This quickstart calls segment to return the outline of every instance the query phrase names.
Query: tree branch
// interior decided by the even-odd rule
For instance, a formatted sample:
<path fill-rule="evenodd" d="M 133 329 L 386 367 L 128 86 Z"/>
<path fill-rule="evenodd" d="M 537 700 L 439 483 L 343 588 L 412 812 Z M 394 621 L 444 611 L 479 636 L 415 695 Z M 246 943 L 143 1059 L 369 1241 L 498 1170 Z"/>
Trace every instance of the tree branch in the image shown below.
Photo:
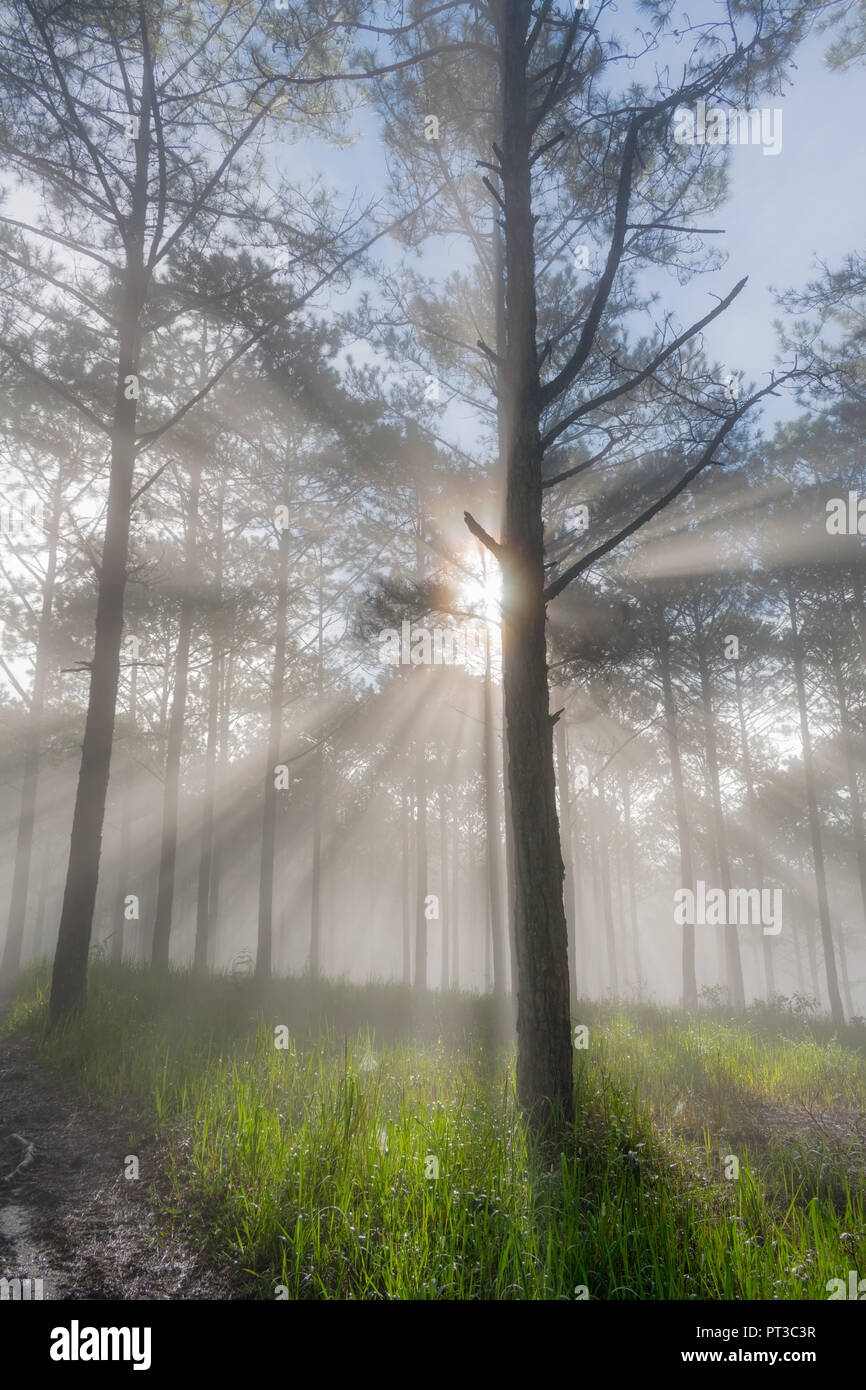
<path fill-rule="evenodd" d="M 546 603 L 551 601 L 571 583 L 576 577 L 642 527 L 679 495 L 700 472 L 716 461 L 712 455 L 749 408 L 764 396 L 773 393 L 780 383 L 795 374 L 792 370 L 778 381 L 771 378 L 770 383 L 743 403 L 724 423 L 709 442 L 697 462 L 669 490 L 611 538 L 575 562 L 545 589 L 543 597 Z"/>
<path fill-rule="evenodd" d="M 506 547 L 493 539 L 468 511 L 464 511 L 464 521 L 470 531 L 494 556 L 501 563 Z"/>
<path fill-rule="evenodd" d="M 747 283 L 748 277 L 744 277 L 725 298 L 720 301 L 711 311 L 676 338 L 653 359 L 645 368 L 625 382 L 579 406 L 549 431 L 542 439 L 542 448 L 546 449 L 568 428 L 583 416 L 632 390 L 648 378 L 675 352 L 725 310 L 741 292 Z"/>

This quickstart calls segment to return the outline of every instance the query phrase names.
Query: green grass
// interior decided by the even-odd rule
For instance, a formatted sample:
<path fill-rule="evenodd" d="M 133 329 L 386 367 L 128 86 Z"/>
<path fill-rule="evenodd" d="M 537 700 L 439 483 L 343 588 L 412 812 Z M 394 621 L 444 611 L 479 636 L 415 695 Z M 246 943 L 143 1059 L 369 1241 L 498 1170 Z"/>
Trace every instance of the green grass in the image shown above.
<path fill-rule="evenodd" d="M 32 1033 L 44 1059 L 71 1087 L 129 1119 L 131 1152 L 139 1152 L 144 1178 L 159 1163 L 158 1197 L 166 1212 L 183 1220 L 220 1266 L 234 1269 L 239 1297 L 274 1298 L 280 1285 L 290 1298 L 573 1299 L 579 1286 L 601 1299 L 825 1299 L 827 1280 L 866 1270 L 863 1149 L 853 1122 L 831 1127 L 821 1115 L 862 1111 L 866 1087 L 866 1048 L 861 1031 L 836 1038 L 824 1024 L 765 1011 L 745 1024 L 716 1011 L 690 1018 L 671 1010 L 579 1004 L 574 1017 L 589 1026 L 589 1049 L 575 1052 L 577 1122 L 557 1153 L 535 1151 L 515 1109 L 512 1056 L 492 1054 L 490 1002 L 470 995 L 432 996 L 421 1010 L 403 986 L 277 981 L 263 993 L 252 982 L 95 964 L 85 1013 L 58 1033 L 46 1032 L 46 967 L 29 970 L 5 1028 Z M 740 1162 L 737 1180 L 725 1180 L 722 1160 L 730 1153 Z M 276 1048 L 274 1027 L 287 1024 L 292 1046 Z"/>

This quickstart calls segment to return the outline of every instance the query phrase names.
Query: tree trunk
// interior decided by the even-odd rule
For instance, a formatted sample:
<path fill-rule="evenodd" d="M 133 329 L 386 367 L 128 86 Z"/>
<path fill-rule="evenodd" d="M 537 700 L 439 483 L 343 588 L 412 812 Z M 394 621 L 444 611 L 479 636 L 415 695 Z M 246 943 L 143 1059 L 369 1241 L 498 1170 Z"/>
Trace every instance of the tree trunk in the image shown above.
<path fill-rule="evenodd" d="M 854 1012 L 847 958 L 847 951 L 844 934 L 844 925 L 839 922 L 836 938 L 838 942 L 840 971 L 845 1006 L 849 1017 L 853 1016 Z"/>
<path fill-rule="evenodd" d="M 493 991 L 496 999 L 499 1022 L 503 1023 L 502 1010 L 505 998 L 505 960 L 502 903 L 501 897 L 502 877 L 500 850 L 499 780 L 495 757 L 496 741 L 494 729 L 490 653 L 490 634 L 488 625 L 485 630 L 485 668 L 483 692 L 484 754 L 485 822 L 487 870 L 492 953 Z"/>
<path fill-rule="evenodd" d="M 702 702 L 705 720 L 705 738 L 712 805 L 715 848 L 722 886 L 726 901 L 730 902 L 731 874 L 726 831 L 721 796 L 715 717 L 712 705 L 710 677 L 705 645 L 699 639 L 698 652 Z M 732 1006 L 737 1009 L 745 1008 L 744 984 L 737 926 L 729 923 L 725 928 L 725 954 L 727 981 Z"/>
<path fill-rule="evenodd" d="M 415 989 L 424 992 L 427 987 L 427 929 L 426 906 L 428 865 L 427 860 L 427 815 L 426 760 L 424 740 L 419 737 L 416 743 L 415 794 L 417 812 L 416 829 L 416 900 L 415 923 Z"/>
<path fill-rule="evenodd" d="M 58 538 L 62 511 L 63 470 L 59 465 L 53 495 L 46 568 L 37 633 L 33 683 L 25 737 L 24 760 L 21 799 L 6 940 L 0 971 L 0 985 L 10 985 L 19 970 L 26 918 L 40 766 L 40 752 L 45 696 L 50 661 L 49 648 L 57 565 Z"/>
<path fill-rule="evenodd" d="M 166 967 L 169 961 L 174 899 L 177 852 L 179 789 L 186 709 L 192 627 L 196 606 L 194 586 L 197 569 L 197 533 L 201 475 L 201 462 L 196 458 L 192 463 L 190 474 L 190 493 L 185 572 L 179 624 L 178 643 L 166 755 L 161 846 L 152 960 L 154 967 Z"/>
<path fill-rule="evenodd" d="M 576 908 L 572 843 L 572 820 L 571 793 L 566 731 L 564 722 L 561 718 L 555 725 L 555 743 L 559 793 L 560 821 L 564 854 L 565 876 L 565 897 L 564 901 L 568 935 L 568 956 L 569 960 L 571 993 L 577 997 L 576 972 Z"/>
<path fill-rule="evenodd" d="M 310 971 L 311 978 L 315 979 L 319 977 L 321 961 L 321 865 L 323 752 L 321 739 L 314 750 L 312 771 L 313 807 L 313 837 L 311 879 Z M 321 711 L 323 692 L 323 593 L 322 554 L 320 546 L 318 558 L 318 626 L 317 669 L 317 708 Z"/>
<path fill-rule="evenodd" d="M 600 775 L 597 780 L 599 801 L 599 835 L 601 886 L 607 948 L 608 974 L 608 988 L 615 999 L 618 995 L 619 989 L 617 959 L 612 903 L 610 866 L 608 842 L 611 831 L 611 824 L 605 790 L 604 776 Z"/>
<path fill-rule="evenodd" d="M 499 211 L 494 207 L 492 211 L 492 235 L 494 258 L 494 272 L 496 349 L 497 413 L 499 484 L 503 495 L 507 488 L 508 423 L 505 409 L 506 391 L 505 363 L 507 348 L 506 325 L 506 274 L 503 232 Z M 502 723 L 502 735 L 500 741 L 503 775 L 504 817 L 505 837 L 504 890 L 505 924 L 507 935 L 511 994 L 517 990 L 517 963 L 514 927 L 515 908 L 514 854 L 512 819 L 509 813 L 510 799 L 507 739 L 505 735 L 504 690 L 500 690 L 499 707 Z"/>
<path fill-rule="evenodd" d="M 671 672 L 667 635 L 664 628 L 664 615 L 659 612 L 658 647 L 662 680 L 664 712 L 680 854 L 681 887 L 695 890 L 691 842 L 677 726 L 677 717 Z M 686 923 L 683 927 L 682 958 L 682 1005 L 685 1010 L 695 1009 L 697 1005 L 697 992 L 694 925 Z"/>
<path fill-rule="evenodd" d="M 403 793 L 401 810 L 402 852 L 402 871 L 401 876 L 402 898 L 402 935 L 403 981 L 405 985 L 411 985 L 411 873 L 410 840 L 411 793 L 408 782 Z"/>
<path fill-rule="evenodd" d="M 459 817 L 454 817 L 453 828 L 451 911 L 452 915 L 451 946 L 451 985 L 454 990 L 460 989 L 460 921 L 459 916 L 461 887 L 460 872 L 460 830 Z"/>
<path fill-rule="evenodd" d="M 800 723 L 810 831 L 820 924 L 829 1002 L 832 1019 L 838 1027 L 844 1024 L 844 1013 L 839 988 L 829 907 L 825 866 L 815 785 L 811 737 L 809 728 L 805 686 L 804 663 L 793 588 L 789 582 L 786 589 L 791 627 L 794 671 Z"/>
<path fill-rule="evenodd" d="M 792 917 L 792 932 L 795 955 L 795 965 L 797 984 L 801 996 L 807 995 L 807 987 L 803 964 L 800 940 L 800 930 L 802 923 L 802 915 L 795 910 Z"/>
<path fill-rule="evenodd" d="M 286 625 L 288 604 L 289 539 L 288 529 L 280 530 L 276 617 L 275 651 L 271 687 L 267 757 L 265 771 L 261 853 L 260 858 L 257 949 L 255 973 L 257 981 L 270 979 L 272 964 L 272 931 L 276 807 L 277 801 L 276 768 L 279 763 L 282 734 L 282 711 L 286 653 Z"/>
<path fill-rule="evenodd" d="M 542 1126 L 557 1111 L 566 1124 L 574 1118 L 566 920 L 563 901 L 563 867 L 556 811 L 552 727 L 547 676 L 545 583 L 541 477 L 540 406 L 534 266 L 534 226 L 531 205 L 531 145 L 526 40 L 531 7 L 520 0 L 503 0 L 503 142 L 501 166 L 505 210 L 506 284 L 505 448 L 507 476 L 503 568 L 503 678 L 515 864 L 515 943 L 517 963 L 517 1085 L 520 1104 L 534 1125 Z"/>
<path fill-rule="evenodd" d="M 758 888 L 762 893 L 764 885 L 764 868 L 761 850 L 749 743 L 745 718 L 742 685 L 739 667 L 735 661 L 735 682 L 740 730 L 743 755 L 743 773 L 746 784 L 750 831 L 753 847 L 753 858 Z M 773 952 L 770 937 L 764 935 L 762 945 L 766 995 L 768 1002 L 772 999 L 776 991 Z"/>
<path fill-rule="evenodd" d="M 450 971 L 448 926 L 450 917 L 449 868 L 449 805 L 446 793 L 446 784 L 443 779 L 440 789 L 439 813 L 440 817 L 440 860 L 441 864 L 440 879 L 441 973 L 440 974 L 442 993 L 448 991 Z"/>
<path fill-rule="evenodd" d="M 864 819 L 857 772 L 859 756 L 848 707 L 837 636 L 834 628 L 830 624 L 830 636 L 832 667 L 847 774 L 847 781 L 852 812 L 852 827 L 857 859 L 860 894 L 865 924 L 866 920 L 866 838 L 864 834 Z"/>
<path fill-rule="evenodd" d="M 194 951 L 194 970 L 207 972 L 212 915 L 214 852 L 214 831 L 220 680 L 223 657 L 220 639 L 214 635 L 211 644 L 211 657 L 208 692 L 207 732 L 201 837 L 196 908 L 196 929 Z"/>
<path fill-rule="evenodd" d="M 230 731 L 231 693 L 233 686 L 235 625 L 233 624 L 229 639 L 227 651 L 223 656 L 220 683 L 219 747 L 217 766 L 215 799 L 224 817 L 226 809 L 225 797 L 221 790 L 226 784 L 230 752 Z M 213 857 L 209 903 L 209 954 L 211 961 L 215 961 L 218 949 L 222 875 L 224 856 L 225 832 L 223 822 L 218 818 L 214 833 Z"/>
<path fill-rule="evenodd" d="M 625 854 L 628 897 L 635 969 L 636 994 L 639 1001 L 642 997 L 642 965 L 639 938 L 639 930 L 634 869 L 634 840 L 631 811 L 630 781 L 627 769 L 623 769 L 620 774 L 621 789 L 622 793 L 625 837 Z"/>
<path fill-rule="evenodd" d="M 221 474 L 217 507 L 214 580 L 217 611 L 212 615 L 211 658 L 208 686 L 208 707 L 201 837 L 196 905 L 196 928 L 194 950 L 194 970 L 207 972 L 211 925 L 211 914 L 213 890 L 214 831 L 220 684 L 223 658 L 219 609 L 222 599 L 223 575 L 223 527 L 225 488 L 225 475 Z"/>
<path fill-rule="evenodd" d="M 53 1026 L 82 1005 L 86 994 L 87 966 L 96 896 L 118 687 L 136 443 L 137 392 L 129 389 L 131 377 L 137 381 L 141 314 L 149 278 L 142 261 L 147 204 L 147 176 L 150 147 L 151 92 L 146 81 L 140 113 L 132 210 L 127 229 L 127 264 L 119 306 L 118 365 L 112 423 L 111 454 L 103 551 L 99 573 L 91 679 L 70 843 L 69 857 L 52 979 L 49 1020 Z"/>
<path fill-rule="evenodd" d="M 121 817 L 120 850 L 114 916 L 114 932 L 112 938 L 111 959 L 118 964 L 122 963 L 125 940 L 125 907 L 129 889 L 129 871 L 131 859 L 131 806 L 135 776 L 132 758 L 127 750 L 122 772 L 120 813 Z M 134 659 L 130 667 L 129 717 L 129 740 L 134 744 L 137 721 L 137 663 Z"/>

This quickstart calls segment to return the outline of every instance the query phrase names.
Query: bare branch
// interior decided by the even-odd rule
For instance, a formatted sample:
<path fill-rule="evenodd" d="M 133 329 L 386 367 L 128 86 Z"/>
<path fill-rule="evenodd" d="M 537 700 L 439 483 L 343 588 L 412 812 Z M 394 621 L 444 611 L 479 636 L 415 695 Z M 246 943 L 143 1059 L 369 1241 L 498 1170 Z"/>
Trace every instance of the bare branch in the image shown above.
<path fill-rule="evenodd" d="M 717 461 L 714 456 L 716 450 L 743 416 L 758 400 L 774 391 L 779 382 L 773 378 L 770 383 L 752 396 L 730 415 L 706 446 L 697 462 L 663 495 L 607 541 L 582 557 L 573 564 L 546 588 L 543 595 L 546 602 L 551 601 L 571 583 L 575 578 L 637 531 L 662 510 L 683 491 L 700 472 Z M 779 380 L 783 381 L 794 375 L 793 370 Z"/>
<path fill-rule="evenodd" d="M 677 337 L 665 348 L 641 371 L 616 387 L 583 403 L 556 425 L 543 438 L 541 447 L 546 448 L 568 428 L 585 415 L 634 389 L 654 373 L 669 357 L 713 320 L 725 311 L 746 285 L 748 277 L 744 277 L 725 298 L 720 301 L 710 312 Z"/>
<path fill-rule="evenodd" d="M 464 511 L 464 520 L 469 530 L 494 556 L 497 560 L 501 562 L 505 549 L 503 545 L 493 539 L 468 511 Z"/>

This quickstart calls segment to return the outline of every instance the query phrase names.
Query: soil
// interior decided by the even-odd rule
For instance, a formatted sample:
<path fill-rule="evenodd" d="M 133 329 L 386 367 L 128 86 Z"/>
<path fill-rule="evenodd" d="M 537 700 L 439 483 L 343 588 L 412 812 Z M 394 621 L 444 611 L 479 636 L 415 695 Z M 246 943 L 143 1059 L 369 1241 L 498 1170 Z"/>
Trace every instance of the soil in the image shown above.
<path fill-rule="evenodd" d="M 159 1181 L 157 1157 L 151 1144 L 140 1158 L 140 1179 L 126 1179 L 124 1161 L 130 1150 L 129 1126 L 66 1088 L 39 1062 L 29 1038 L 0 1038 L 0 1277 L 42 1280 L 44 1300 L 206 1300 L 232 1297 L 229 1276 L 212 1266 L 181 1231 L 158 1212 Z"/>

